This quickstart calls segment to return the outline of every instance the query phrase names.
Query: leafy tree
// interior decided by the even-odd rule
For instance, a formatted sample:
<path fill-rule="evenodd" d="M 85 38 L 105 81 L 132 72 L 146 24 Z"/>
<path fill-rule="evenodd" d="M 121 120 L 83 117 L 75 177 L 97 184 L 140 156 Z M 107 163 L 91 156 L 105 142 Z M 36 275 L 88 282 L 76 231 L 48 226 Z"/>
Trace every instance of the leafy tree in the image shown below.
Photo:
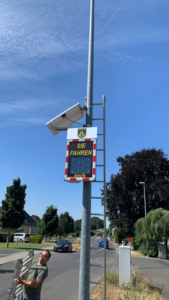
<path fill-rule="evenodd" d="M 74 220 L 71 216 L 70 217 L 68 212 L 63 213 L 65 214 L 60 214 L 59 221 L 59 232 L 60 236 L 63 235 L 74 232 Z"/>
<path fill-rule="evenodd" d="M 101 219 L 97 217 L 92 217 L 91 220 L 91 230 L 95 230 L 104 228 L 104 220 Z"/>
<path fill-rule="evenodd" d="M 142 186 L 138 182 L 145 182 L 146 192 L 146 202 L 147 212 L 160 207 L 164 209 L 169 209 L 169 161 L 163 151 L 153 148 L 151 149 L 147 149 L 127 155 L 123 158 L 118 156 L 117 161 L 121 167 L 119 172 L 115 175 L 112 174 L 110 180 L 107 184 L 107 188 L 106 195 L 108 216 L 113 225 L 127 233 L 134 234 L 134 225 L 137 220 L 143 217 L 145 213 L 144 208 L 144 199 Z"/>
<path fill-rule="evenodd" d="M 104 228 L 104 220 L 101 219 L 97 217 L 92 217 L 91 220 L 91 230 L 95 230 Z M 74 223 L 74 228 L 76 232 L 81 232 L 81 224 L 82 220 L 80 218 L 78 221 L 77 219 Z"/>
<path fill-rule="evenodd" d="M 81 224 L 82 220 L 80 219 L 75 221 L 74 222 L 74 228 L 75 232 L 81 232 Z"/>
<path fill-rule="evenodd" d="M 167 249 L 167 242 L 169 238 L 169 211 L 161 209 L 157 209 L 149 212 L 145 218 L 142 218 L 137 221 L 135 225 L 135 229 L 136 235 L 135 237 L 138 245 L 139 244 L 145 243 L 146 239 L 148 242 L 148 250 L 150 249 L 151 244 L 155 245 L 156 243 L 156 249 L 158 244 L 159 243 L 163 242 L 166 246 L 166 251 Z"/>
<path fill-rule="evenodd" d="M 37 234 L 41 235 L 45 235 L 46 233 L 45 228 L 45 224 L 43 220 L 39 220 L 41 221 L 38 221 L 37 226 L 37 231 L 36 229 Z"/>
<path fill-rule="evenodd" d="M 53 235 L 57 233 L 58 227 L 58 219 L 57 208 L 52 205 L 51 204 L 48 208 L 47 206 L 46 212 L 43 214 L 42 221 L 39 225 L 43 233 L 43 228 L 46 235 L 46 240 L 48 235 L 50 240 L 51 235 Z M 44 223 L 44 228 L 43 226 Z"/>
<path fill-rule="evenodd" d="M 117 229 L 114 229 L 114 239 L 116 243 L 121 243 L 123 239 L 124 240 L 126 237 L 127 239 L 127 235 L 124 233 L 125 232 Z"/>
<path fill-rule="evenodd" d="M 19 177 L 18 178 L 13 180 L 13 185 L 7 187 L 5 196 L 5 200 L 2 200 L 2 205 L 0 211 L 0 223 L 2 228 L 8 228 L 7 247 L 8 247 L 9 236 L 10 234 L 10 229 L 16 229 L 20 227 L 23 223 L 25 219 L 25 213 L 24 209 L 25 201 L 26 194 L 25 191 L 27 187 L 26 185 L 21 185 L 21 181 Z"/>

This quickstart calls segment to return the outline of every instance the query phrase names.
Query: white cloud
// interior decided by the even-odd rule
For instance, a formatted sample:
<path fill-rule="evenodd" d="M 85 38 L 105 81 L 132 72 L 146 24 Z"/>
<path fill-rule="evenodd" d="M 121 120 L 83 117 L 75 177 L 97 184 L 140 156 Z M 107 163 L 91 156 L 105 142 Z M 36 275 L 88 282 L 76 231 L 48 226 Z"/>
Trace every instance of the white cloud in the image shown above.
<path fill-rule="evenodd" d="M 31 98 L 29 99 L 16 99 L 15 101 L 10 99 L 5 98 L 3 99 L 5 100 L 0 102 L 0 115 L 1 121 L 0 128 L 5 127 L 13 125 L 38 125 L 45 124 L 47 120 L 47 117 L 48 113 L 51 113 L 51 109 L 53 111 L 57 108 L 65 104 L 63 103 L 68 102 L 68 98 L 58 97 L 59 100 L 56 101 L 57 96 L 55 99 L 51 99 L 47 100 L 43 99 L 39 99 L 39 100 Z"/>
<path fill-rule="evenodd" d="M 10 1 L 2 0 L 0 4 L 0 80 L 37 79 L 52 76 L 59 73 L 71 72 L 82 68 L 86 68 L 88 52 L 89 1 L 75 0 L 70 1 L 66 0 L 50 0 L 52 1 L 43 0 L 30 1 L 24 0 Z M 119 52 L 119 61 L 127 55 L 128 59 L 133 56 L 125 53 L 124 48 L 139 44 L 165 41 L 169 39 L 169 33 L 168 14 L 169 6 L 168 1 L 164 0 L 162 4 L 158 0 L 150 1 L 144 0 L 140 1 L 128 0 L 123 1 L 115 0 L 108 0 L 105 2 L 98 0 L 95 4 L 95 56 L 97 60 L 101 59 L 115 61 Z M 137 61 L 136 57 L 132 58 Z"/>

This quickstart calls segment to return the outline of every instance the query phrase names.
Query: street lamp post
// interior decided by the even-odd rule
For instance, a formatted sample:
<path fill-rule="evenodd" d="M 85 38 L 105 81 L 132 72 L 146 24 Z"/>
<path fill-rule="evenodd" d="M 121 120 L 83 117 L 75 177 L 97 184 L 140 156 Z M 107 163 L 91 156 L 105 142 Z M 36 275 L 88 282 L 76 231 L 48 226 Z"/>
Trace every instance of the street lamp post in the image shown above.
<path fill-rule="evenodd" d="M 146 200 L 145 187 L 145 182 L 139 182 L 139 184 L 143 186 L 144 197 L 144 201 L 145 213 L 145 218 L 146 216 Z"/>
<path fill-rule="evenodd" d="M 143 186 L 144 198 L 144 202 L 145 214 L 145 218 L 146 216 L 146 200 L 145 187 L 145 182 L 139 182 L 139 184 Z M 148 242 L 146 238 L 146 243 L 148 249 Z"/>

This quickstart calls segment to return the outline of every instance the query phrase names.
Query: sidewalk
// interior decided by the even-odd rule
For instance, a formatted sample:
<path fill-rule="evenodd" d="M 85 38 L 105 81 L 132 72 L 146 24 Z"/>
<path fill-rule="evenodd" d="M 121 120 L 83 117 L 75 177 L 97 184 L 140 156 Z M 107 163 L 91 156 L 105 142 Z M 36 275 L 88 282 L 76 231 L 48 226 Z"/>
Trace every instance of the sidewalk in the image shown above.
<path fill-rule="evenodd" d="M 8 255 L 10 256 L 1 257 L 0 260 L 0 266 L 4 264 L 12 261 L 17 261 L 15 260 L 21 259 L 26 257 L 28 253 L 28 251 L 23 251 L 19 252 L 12 254 Z M 36 254 L 40 254 L 43 250 L 44 252 L 44 249 L 52 250 L 53 248 L 53 246 L 49 246 L 51 247 L 42 248 L 38 250 L 34 250 L 35 255 Z"/>

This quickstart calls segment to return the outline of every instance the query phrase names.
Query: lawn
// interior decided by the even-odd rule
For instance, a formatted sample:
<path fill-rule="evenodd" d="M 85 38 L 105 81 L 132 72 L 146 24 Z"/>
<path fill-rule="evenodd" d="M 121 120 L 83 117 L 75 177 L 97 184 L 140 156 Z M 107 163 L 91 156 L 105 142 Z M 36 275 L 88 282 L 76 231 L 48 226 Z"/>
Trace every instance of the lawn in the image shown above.
<path fill-rule="evenodd" d="M 40 243 L 18 243 L 18 245 L 16 245 L 16 242 L 10 242 L 8 246 L 8 248 L 6 248 L 6 242 L 1 242 L 0 245 L 0 251 L 1 249 L 6 250 L 12 250 L 25 251 L 29 251 L 30 249 L 35 250 L 36 250 L 49 247 L 53 246 L 53 245 L 51 242 L 50 244 L 48 243 L 38 244 Z"/>

